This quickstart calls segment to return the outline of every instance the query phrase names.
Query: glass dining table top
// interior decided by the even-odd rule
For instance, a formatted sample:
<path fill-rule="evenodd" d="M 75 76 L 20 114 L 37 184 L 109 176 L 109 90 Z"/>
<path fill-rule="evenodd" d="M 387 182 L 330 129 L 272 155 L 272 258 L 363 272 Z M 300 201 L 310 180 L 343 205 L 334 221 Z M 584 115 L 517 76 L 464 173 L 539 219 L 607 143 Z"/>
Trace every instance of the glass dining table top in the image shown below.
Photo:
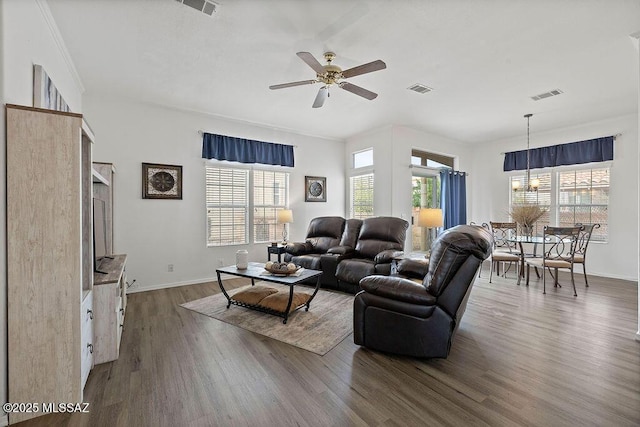
<path fill-rule="evenodd" d="M 506 239 L 508 242 L 524 243 L 541 244 L 545 242 L 545 237 L 541 236 L 524 236 L 513 236 Z M 557 242 L 558 238 L 554 236 L 546 236 L 546 243 L 553 242 Z"/>

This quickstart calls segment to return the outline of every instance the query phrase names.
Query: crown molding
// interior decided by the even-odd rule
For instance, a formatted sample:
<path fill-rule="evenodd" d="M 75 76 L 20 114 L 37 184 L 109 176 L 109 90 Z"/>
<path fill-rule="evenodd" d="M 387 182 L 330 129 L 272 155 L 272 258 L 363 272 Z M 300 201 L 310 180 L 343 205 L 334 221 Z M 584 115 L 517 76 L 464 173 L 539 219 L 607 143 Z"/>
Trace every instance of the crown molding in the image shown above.
<path fill-rule="evenodd" d="M 85 88 L 73 61 L 68 51 L 65 43 L 49 7 L 47 0 L 35 0 L 49 29 L 55 43 L 61 55 L 81 94 L 85 93 Z"/>

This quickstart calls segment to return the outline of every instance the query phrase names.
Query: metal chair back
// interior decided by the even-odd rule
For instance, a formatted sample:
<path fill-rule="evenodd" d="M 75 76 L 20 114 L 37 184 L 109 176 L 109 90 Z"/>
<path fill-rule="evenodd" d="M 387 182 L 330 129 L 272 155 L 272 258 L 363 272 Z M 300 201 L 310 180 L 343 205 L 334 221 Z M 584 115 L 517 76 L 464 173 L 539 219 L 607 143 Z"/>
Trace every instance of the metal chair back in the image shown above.
<path fill-rule="evenodd" d="M 543 255 L 545 261 L 554 260 L 560 260 L 570 262 L 572 265 L 575 254 L 580 234 L 584 228 L 583 226 L 561 227 L 545 226 L 543 230 Z"/>
<path fill-rule="evenodd" d="M 493 236 L 494 250 L 506 250 L 509 252 L 513 253 L 517 252 L 516 246 L 516 242 L 510 241 L 511 238 L 516 236 L 517 232 L 517 222 L 495 222 L 491 221 L 490 226 L 491 232 Z"/>

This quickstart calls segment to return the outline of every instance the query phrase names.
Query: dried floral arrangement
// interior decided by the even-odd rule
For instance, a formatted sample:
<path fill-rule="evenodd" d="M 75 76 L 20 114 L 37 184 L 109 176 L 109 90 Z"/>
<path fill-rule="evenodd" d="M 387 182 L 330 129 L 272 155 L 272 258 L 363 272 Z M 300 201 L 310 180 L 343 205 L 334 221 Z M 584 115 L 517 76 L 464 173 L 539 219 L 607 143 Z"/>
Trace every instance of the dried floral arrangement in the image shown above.
<path fill-rule="evenodd" d="M 526 203 L 524 204 L 516 204 L 511 206 L 509 213 L 513 221 L 519 224 L 526 226 L 532 226 L 548 211 L 543 207 L 534 203 Z"/>

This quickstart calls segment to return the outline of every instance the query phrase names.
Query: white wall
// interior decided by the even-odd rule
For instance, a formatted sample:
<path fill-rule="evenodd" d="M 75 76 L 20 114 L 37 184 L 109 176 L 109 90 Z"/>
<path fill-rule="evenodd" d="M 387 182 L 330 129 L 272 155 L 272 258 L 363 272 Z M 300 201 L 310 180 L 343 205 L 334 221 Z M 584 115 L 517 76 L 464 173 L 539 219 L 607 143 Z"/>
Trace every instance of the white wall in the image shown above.
<path fill-rule="evenodd" d="M 412 184 L 411 153 L 412 149 L 418 149 L 455 158 L 455 165 L 457 170 L 470 171 L 472 159 L 469 145 L 444 137 L 411 128 L 400 126 L 386 126 L 348 139 L 345 149 L 345 159 L 347 179 L 352 170 L 352 153 L 369 148 L 374 148 L 374 215 L 379 216 L 394 216 L 410 221 L 412 213 Z M 473 188 L 472 182 L 474 178 L 471 174 L 467 179 L 467 200 L 470 211 L 470 200 L 469 195 Z M 411 242 L 408 236 L 405 242 L 405 250 L 411 251 Z M 349 201 L 345 201 L 348 210 Z"/>
<path fill-rule="evenodd" d="M 614 159 L 611 166 L 609 202 L 609 239 L 607 243 L 591 242 L 589 247 L 588 272 L 595 275 L 632 280 L 637 280 L 638 266 L 638 210 L 630 208 L 638 205 L 638 118 L 636 114 L 625 116 L 547 132 L 531 133 L 531 147 L 534 148 L 584 140 L 621 133 L 616 140 L 614 150 Z M 509 199 L 509 191 L 508 174 L 502 171 L 504 156 L 500 153 L 522 149 L 526 141 L 524 135 L 519 137 L 494 142 L 477 147 L 474 151 L 474 176 L 479 177 L 473 182 L 480 183 L 472 194 L 472 214 L 470 219 L 479 222 L 487 222 L 491 220 L 507 220 L 507 210 Z"/>
<path fill-rule="evenodd" d="M 197 130 L 295 146 L 295 168 L 281 168 L 290 172 L 290 207 L 293 211 L 294 223 L 290 225 L 289 240 L 295 241 L 304 239 L 309 222 L 313 217 L 325 215 L 344 215 L 344 143 L 257 126 L 242 122 L 144 104 L 88 97 L 84 99 L 86 117 L 95 132 L 94 161 L 115 163 L 116 171 L 114 193 L 115 200 L 114 237 L 115 252 L 128 253 L 128 280 L 137 279 L 132 291 L 213 280 L 220 259 L 226 265 L 235 263 L 235 254 L 238 249 L 248 249 L 251 261 L 267 261 L 266 243 L 212 248 L 206 248 L 204 161 L 201 157 L 202 137 Z M 183 165 L 183 200 L 150 200 L 141 198 L 141 166 L 142 162 Z M 304 202 L 304 175 L 327 177 L 327 202 Z M 174 264 L 174 272 L 168 272 L 168 264 Z"/>
<path fill-rule="evenodd" d="M 81 112 L 82 85 L 53 20 L 46 2 L 35 0 L 3 0 L 0 4 L 0 62 L 1 66 L 0 77 L 0 94 L 2 102 L 29 106 L 33 105 L 33 64 L 42 65 L 68 104 L 74 112 Z M 7 398 L 6 297 L 6 274 L 1 274 L 0 279 L 0 332 L 0 401 L 6 402 Z M 6 147 L 4 119 L 4 111 L 0 120 L 2 130 L 0 156 L 0 173 L 4 182 L 6 175 L 5 151 Z M 6 240 L 5 227 L 1 227 L 0 235 L 2 240 L 0 247 L 0 270 L 6 272 Z M 0 206 L 0 222 L 6 223 L 6 208 L 3 202 Z M 5 200 L 5 184 L 0 189 L 1 200 Z M 0 419 L 0 424 L 6 423 L 6 416 Z"/>

